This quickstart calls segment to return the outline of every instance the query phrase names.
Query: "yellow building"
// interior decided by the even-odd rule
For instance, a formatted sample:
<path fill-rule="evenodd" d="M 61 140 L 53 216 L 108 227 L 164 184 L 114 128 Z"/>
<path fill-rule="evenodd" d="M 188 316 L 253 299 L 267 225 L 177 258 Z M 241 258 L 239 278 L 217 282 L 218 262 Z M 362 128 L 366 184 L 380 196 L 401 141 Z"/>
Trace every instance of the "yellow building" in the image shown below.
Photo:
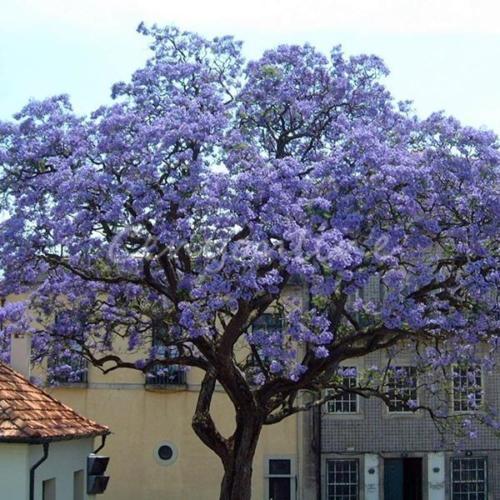
<path fill-rule="evenodd" d="M 121 370 L 104 376 L 94 368 L 90 367 L 87 381 L 80 384 L 66 384 L 49 389 L 53 395 L 87 417 L 103 422 L 111 428 L 112 432 L 103 451 L 111 457 L 108 472 L 111 478 L 108 488 L 103 498 L 111 500 L 156 500 L 164 498 L 171 500 L 212 500 L 218 498 L 223 469 L 218 459 L 198 438 L 190 427 L 200 383 L 200 374 L 194 370 L 186 374 L 185 384 L 176 385 L 146 384 L 144 376 L 138 372 Z M 303 468 L 299 446 L 301 439 L 301 417 L 292 416 L 281 423 L 264 428 L 254 460 L 253 495 L 255 499 L 272 498 L 269 486 L 273 487 L 273 477 L 269 475 L 269 459 L 289 459 L 290 469 L 289 480 L 290 500 L 304 498 L 297 494 L 301 487 L 299 471 Z M 221 430 L 229 434 L 233 424 L 232 406 L 222 391 L 214 395 L 213 412 L 214 420 Z M 161 445 L 168 445 L 162 450 L 163 460 L 158 454 Z M 280 483 L 287 482 L 286 478 L 280 477 Z"/>
<path fill-rule="evenodd" d="M 81 414 L 107 425 L 112 431 L 102 452 L 111 457 L 107 473 L 111 478 L 107 489 L 102 498 L 110 500 L 213 500 L 219 498 L 223 469 L 218 457 L 198 439 L 191 426 L 203 373 L 198 369 L 192 369 L 168 380 L 157 377 L 149 378 L 137 370 L 118 369 L 105 375 L 97 368 L 89 365 L 78 382 L 59 380 L 57 385 L 48 385 L 46 389 L 49 393 Z M 255 455 L 253 466 L 252 499 L 273 500 L 277 498 L 291 500 L 314 498 L 314 494 L 304 492 L 309 488 L 314 489 L 314 466 L 302 451 L 310 448 L 310 433 L 309 416 L 299 414 L 292 416 L 277 424 L 264 426 Z M 218 429 L 226 436 L 232 435 L 234 425 L 234 411 L 231 403 L 221 388 L 216 390 L 210 410 Z M 130 353 L 125 345 L 121 348 L 115 342 L 114 349 L 123 359 L 135 360 L 137 353 Z M 46 379 L 45 369 L 37 367 L 34 374 L 42 381 Z M 20 344 L 21 357 L 28 358 L 29 346 Z M 296 289 L 289 295 L 297 297 Z M 9 300 L 21 300 L 10 296 Z M 276 464 L 280 470 L 278 475 Z"/>

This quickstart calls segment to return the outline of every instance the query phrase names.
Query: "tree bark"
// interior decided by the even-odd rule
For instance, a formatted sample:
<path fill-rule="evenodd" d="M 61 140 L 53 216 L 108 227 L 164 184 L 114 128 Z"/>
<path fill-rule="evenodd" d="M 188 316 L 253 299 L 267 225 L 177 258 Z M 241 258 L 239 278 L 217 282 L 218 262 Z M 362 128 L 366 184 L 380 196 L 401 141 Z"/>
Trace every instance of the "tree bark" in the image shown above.
<path fill-rule="evenodd" d="M 263 425 L 261 420 L 255 416 L 250 414 L 237 415 L 237 424 L 235 432 L 229 441 L 229 447 L 227 456 L 222 459 L 224 470 L 224 475 L 221 484 L 220 500 L 251 500 L 251 485 L 254 456 Z"/>

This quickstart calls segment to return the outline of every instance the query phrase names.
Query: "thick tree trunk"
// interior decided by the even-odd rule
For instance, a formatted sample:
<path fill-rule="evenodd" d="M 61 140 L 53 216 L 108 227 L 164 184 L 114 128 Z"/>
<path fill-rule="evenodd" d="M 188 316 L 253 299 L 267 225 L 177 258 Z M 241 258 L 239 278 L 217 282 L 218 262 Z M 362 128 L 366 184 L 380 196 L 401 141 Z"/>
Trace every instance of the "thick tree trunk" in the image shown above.
<path fill-rule="evenodd" d="M 207 371 L 202 382 L 192 425 L 195 432 L 202 442 L 218 455 L 222 462 L 224 470 L 224 475 L 221 485 L 220 500 L 251 500 L 251 484 L 253 459 L 264 421 L 263 417 L 258 415 L 255 406 L 251 404 L 238 406 L 236 413 L 236 429 L 230 438 L 223 437 L 218 431 L 210 414 L 210 406 L 215 388 L 216 378 L 213 372 Z"/>
<path fill-rule="evenodd" d="M 262 428 L 262 423 L 255 416 L 249 415 L 237 416 L 237 427 L 235 432 L 230 441 L 230 448 L 228 456 L 223 459 L 224 473 L 223 479 L 221 485 L 220 500 L 251 500 L 251 491 L 252 469 L 255 452 Z"/>

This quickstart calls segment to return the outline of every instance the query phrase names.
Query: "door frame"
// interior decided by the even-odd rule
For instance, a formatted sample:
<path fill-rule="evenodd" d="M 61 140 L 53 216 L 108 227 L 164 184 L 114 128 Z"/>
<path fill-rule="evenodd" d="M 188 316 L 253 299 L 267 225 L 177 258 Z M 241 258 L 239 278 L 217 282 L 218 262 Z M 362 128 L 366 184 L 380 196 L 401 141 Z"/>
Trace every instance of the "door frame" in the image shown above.
<path fill-rule="evenodd" d="M 379 453 L 380 461 L 380 473 L 379 480 L 381 496 L 381 499 L 385 499 L 385 459 L 398 459 L 402 460 L 407 459 L 414 459 L 416 458 L 421 459 L 421 480 L 422 484 L 421 488 L 422 494 L 422 500 L 427 500 L 428 497 L 426 488 L 428 477 L 427 467 L 425 465 L 427 462 L 427 453 L 423 452 L 407 452 L 401 453 Z"/>

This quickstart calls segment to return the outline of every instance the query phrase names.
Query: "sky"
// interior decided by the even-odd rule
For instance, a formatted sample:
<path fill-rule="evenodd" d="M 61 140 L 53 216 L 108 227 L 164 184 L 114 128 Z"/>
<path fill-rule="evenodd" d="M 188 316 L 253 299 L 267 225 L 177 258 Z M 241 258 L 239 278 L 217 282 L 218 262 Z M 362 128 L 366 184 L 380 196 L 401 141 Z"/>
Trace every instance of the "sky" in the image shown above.
<path fill-rule="evenodd" d="M 340 43 L 348 54 L 373 53 L 383 57 L 391 72 L 385 83 L 397 99 L 412 99 L 416 111 L 423 117 L 434 111 L 442 110 L 455 116 L 465 124 L 493 129 L 500 134 L 500 2 L 494 0 L 295 0 L 100 0 L 2 0 L 0 12 L 0 120 L 8 119 L 32 98 L 39 99 L 55 94 L 68 93 L 77 113 L 87 113 L 110 100 L 110 86 L 117 81 L 126 80 L 148 57 L 147 40 L 135 31 L 140 22 L 177 25 L 181 29 L 196 31 L 207 36 L 230 34 L 244 41 L 244 55 L 250 59 L 257 58 L 264 50 L 282 43 L 310 43 L 326 53 Z"/>

